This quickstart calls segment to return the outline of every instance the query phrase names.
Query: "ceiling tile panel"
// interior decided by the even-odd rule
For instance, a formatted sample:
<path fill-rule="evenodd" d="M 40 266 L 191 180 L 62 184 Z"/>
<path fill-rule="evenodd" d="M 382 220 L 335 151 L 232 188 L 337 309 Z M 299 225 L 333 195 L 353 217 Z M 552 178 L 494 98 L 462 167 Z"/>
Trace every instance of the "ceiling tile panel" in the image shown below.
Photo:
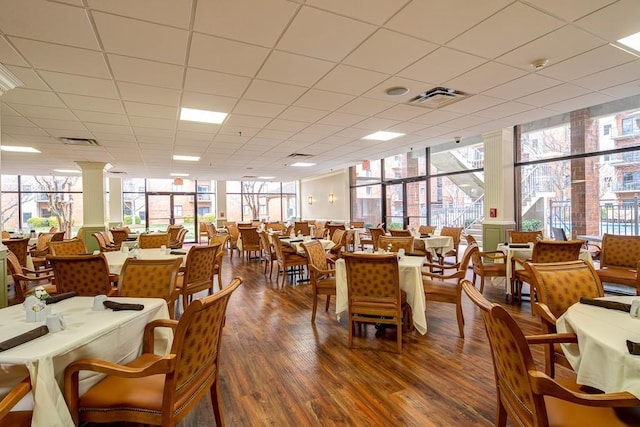
<path fill-rule="evenodd" d="M 332 0 L 307 0 L 306 4 L 353 18 L 379 25 L 383 24 L 410 0 L 362 0 L 354 1 Z"/>
<path fill-rule="evenodd" d="M 449 111 L 465 114 L 470 114 L 483 109 L 500 104 L 504 102 L 502 99 L 494 98 L 482 95 L 475 95 L 470 97 L 446 106 L 441 107 Z"/>
<path fill-rule="evenodd" d="M 436 49 L 437 45 L 391 31 L 384 29 L 380 29 L 368 39 L 344 60 L 344 63 L 363 68 L 389 74 L 394 74 L 430 52 Z M 402 49 L 397 48 L 402 45 Z"/>
<path fill-rule="evenodd" d="M 278 117 L 282 119 L 297 121 L 310 123 L 315 122 L 328 114 L 327 111 L 306 108 L 293 106 L 288 108 Z"/>
<path fill-rule="evenodd" d="M 179 115 L 178 109 L 174 107 L 140 103 L 128 101 L 124 101 L 124 105 L 128 114 L 131 115 L 146 117 L 151 117 L 177 120 Z"/>
<path fill-rule="evenodd" d="M 170 106 L 174 106 L 178 104 L 180 97 L 180 91 L 174 89 L 170 89 L 125 82 L 118 82 L 117 85 L 123 100 L 133 101 L 151 104 L 156 104 Z"/>
<path fill-rule="evenodd" d="M 14 48 L 4 36 L 0 36 L 0 63 L 7 65 L 27 66 L 28 64 L 18 52 Z"/>
<path fill-rule="evenodd" d="M 389 75 L 369 70 L 343 65 L 339 65 L 332 70 L 315 85 L 316 88 L 354 95 L 359 95 L 386 79 Z"/>
<path fill-rule="evenodd" d="M 545 105 L 545 108 L 559 112 L 567 112 L 608 102 L 613 100 L 613 98 L 604 94 L 594 93 L 590 93 L 571 99 L 552 104 Z"/>
<path fill-rule="evenodd" d="M 195 33 L 191 43 L 191 48 L 189 56 L 189 66 L 199 68 L 231 74 L 237 74 L 241 76 L 253 77 L 261 66 L 270 51 L 264 48 L 239 42 L 201 34 Z"/>
<path fill-rule="evenodd" d="M 330 114 L 318 121 L 319 124 L 326 124 L 340 126 L 351 126 L 367 118 L 366 116 L 335 112 Z"/>
<path fill-rule="evenodd" d="M 620 0 L 577 21 L 576 24 L 580 27 L 603 38 L 608 41 L 612 42 L 633 34 L 640 32 L 640 20 L 637 19 L 640 14 L 640 3 L 635 0 Z"/>
<path fill-rule="evenodd" d="M 55 93 L 48 91 L 43 91 L 21 88 L 17 88 L 8 92 L 2 96 L 2 101 L 11 104 L 23 104 L 37 106 L 48 107 L 65 108 L 65 106 L 56 95 Z"/>
<path fill-rule="evenodd" d="M 330 70 L 336 65 L 334 63 L 284 52 L 273 51 L 256 77 L 266 80 L 309 87 L 313 85 Z"/>
<path fill-rule="evenodd" d="M 365 98 L 357 98 L 337 110 L 340 112 L 353 114 L 372 115 L 378 114 L 396 105 L 396 103 Z"/>
<path fill-rule="evenodd" d="M 341 106 L 355 98 L 353 96 L 332 92 L 314 89 L 311 89 L 299 98 L 294 104 L 295 106 L 322 109 L 332 111 L 337 109 Z"/>
<path fill-rule="evenodd" d="M 552 104 L 586 94 L 589 90 L 570 84 L 563 84 L 558 86 L 544 90 L 538 92 L 518 99 L 519 102 L 532 105 L 539 107 L 544 107 L 547 105 Z"/>
<path fill-rule="evenodd" d="M 184 92 L 180 107 L 211 110 L 213 111 L 230 113 L 238 101 L 236 98 L 232 98 L 221 96 L 217 96 L 205 94 L 189 92 Z"/>
<path fill-rule="evenodd" d="M 484 95 L 505 99 L 516 99 L 533 93 L 542 90 L 561 84 L 563 82 L 546 77 L 539 74 L 529 74 L 519 78 L 508 82 L 483 92 Z"/>
<path fill-rule="evenodd" d="M 277 117 L 286 107 L 285 105 L 249 100 L 242 100 L 238 102 L 233 111 L 234 114 L 248 115 L 262 117 Z"/>
<path fill-rule="evenodd" d="M 107 1 L 97 0 L 88 0 L 88 4 L 92 9 L 130 17 L 162 24 L 188 29 L 190 22 L 192 0 L 138 0 L 134 1 L 126 0 L 111 0 Z"/>
<path fill-rule="evenodd" d="M 597 91 L 603 89 L 613 86 L 635 81 L 638 80 L 633 76 L 640 76 L 640 60 L 636 59 L 635 61 L 631 62 L 615 67 L 578 79 L 572 81 L 573 84 Z"/>
<path fill-rule="evenodd" d="M 253 79 L 250 84 L 244 95 L 244 97 L 248 99 L 281 104 L 291 104 L 303 94 L 307 89 L 307 88 L 299 86 L 256 79 Z"/>
<path fill-rule="evenodd" d="M 609 45 L 605 45 L 557 64 L 546 67 L 538 73 L 539 74 L 565 81 L 570 82 L 591 73 L 607 69 L 628 62 L 630 62 L 637 58 L 621 50 Z"/>
<path fill-rule="evenodd" d="M 200 92 L 235 97 L 240 97 L 244 92 L 251 81 L 251 79 L 244 77 L 192 68 L 188 68 L 186 74 L 185 89 L 195 92 Z"/>
<path fill-rule="evenodd" d="M 125 126 L 129 125 L 127 116 L 123 114 L 113 114 L 93 111 L 89 111 L 75 110 L 74 113 L 78 118 L 84 122 L 101 123 L 119 125 Z"/>
<path fill-rule="evenodd" d="M 377 113 L 377 117 L 396 120 L 405 121 L 412 119 L 425 113 L 424 112 L 423 108 L 412 105 L 400 104 L 392 107 L 378 114 Z"/>
<path fill-rule="evenodd" d="M 479 93 L 508 81 L 514 80 L 527 74 L 523 70 L 493 62 L 488 62 L 464 74 L 446 82 L 444 86 L 472 94 Z"/>
<path fill-rule="evenodd" d="M 118 94 L 114 82 L 109 79 L 103 79 L 46 71 L 39 71 L 38 73 L 49 86 L 55 91 L 61 93 L 77 94 L 82 95 L 91 94 L 92 96 L 104 98 L 118 98 Z"/>
<path fill-rule="evenodd" d="M 474 113 L 475 116 L 484 117 L 492 119 L 501 119 L 505 117 L 510 116 L 514 114 L 535 109 L 531 105 L 514 102 L 505 102 L 507 103 L 500 104 L 493 107 L 478 111 Z"/>
<path fill-rule="evenodd" d="M 61 94 L 60 97 L 65 104 L 72 110 L 81 110 L 101 112 L 120 114 L 124 115 L 125 113 L 121 101 L 112 99 L 100 98 L 89 96 L 84 96 L 72 94 Z"/>
<path fill-rule="evenodd" d="M 127 82 L 145 84 L 167 88 L 181 89 L 183 80 L 184 68 L 180 66 L 116 55 L 107 55 L 110 66 L 116 80 Z"/>
<path fill-rule="evenodd" d="M 432 82 L 437 85 L 441 85 L 452 77 L 462 74 L 486 62 L 486 60 L 477 56 L 443 47 L 432 52 L 412 65 L 399 72 L 399 75 L 405 77 L 417 80 L 422 80 Z"/>
<path fill-rule="evenodd" d="M 7 65 L 6 68 L 25 85 L 21 86 L 29 89 L 43 90 L 48 91 L 51 90 L 35 71 L 29 68 Z"/>
<path fill-rule="evenodd" d="M 285 131 L 298 132 L 308 126 L 308 123 L 287 120 L 279 119 L 274 119 L 264 128 L 268 129 Z"/>

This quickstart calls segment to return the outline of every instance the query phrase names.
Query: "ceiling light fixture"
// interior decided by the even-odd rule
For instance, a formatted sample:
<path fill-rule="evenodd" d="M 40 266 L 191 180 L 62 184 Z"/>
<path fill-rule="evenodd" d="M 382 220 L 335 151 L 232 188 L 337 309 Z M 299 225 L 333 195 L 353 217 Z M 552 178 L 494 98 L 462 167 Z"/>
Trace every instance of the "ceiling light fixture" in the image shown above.
<path fill-rule="evenodd" d="M 0 150 L 8 152 L 33 153 L 41 153 L 40 151 L 32 147 L 16 146 L 8 146 L 4 145 L 0 147 Z"/>
<path fill-rule="evenodd" d="M 170 176 L 179 177 L 187 177 L 190 175 L 187 173 L 170 173 Z"/>
<path fill-rule="evenodd" d="M 276 178 L 273 176 L 259 176 L 258 179 L 265 180 L 270 180 Z"/>
<path fill-rule="evenodd" d="M 203 122 L 205 123 L 220 124 L 224 121 L 228 114 L 226 113 L 212 111 L 187 108 L 182 107 L 180 115 L 180 120 L 186 121 Z"/>
<path fill-rule="evenodd" d="M 174 155 L 173 158 L 173 160 L 192 161 L 199 161 L 201 157 L 197 156 L 193 156 L 179 155 Z"/>
<path fill-rule="evenodd" d="M 79 174 L 81 173 L 81 171 L 73 169 L 54 169 L 54 172 L 62 173 L 66 173 Z"/>
<path fill-rule="evenodd" d="M 315 163 L 300 162 L 297 162 L 293 163 L 289 166 L 298 167 L 310 167 L 315 165 Z"/>
<path fill-rule="evenodd" d="M 409 88 L 400 86 L 396 86 L 398 87 L 393 87 L 386 89 L 385 93 L 390 96 L 401 96 L 406 94 L 409 92 Z"/>
<path fill-rule="evenodd" d="M 640 52 L 640 32 L 633 34 L 624 38 L 617 40 L 617 42 L 622 44 L 636 51 Z"/>
<path fill-rule="evenodd" d="M 406 135 L 403 133 L 391 132 L 383 131 L 379 131 L 372 134 L 366 136 L 361 139 L 368 140 L 373 140 L 386 141 Z"/>
<path fill-rule="evenodd" d="M 541 69 L 545 67 L 549 62 L 549 60 L 545 58 L 540 58 L 542 59 L 538 59 L 530 63 L 530 66 L 536 71 Z"/>

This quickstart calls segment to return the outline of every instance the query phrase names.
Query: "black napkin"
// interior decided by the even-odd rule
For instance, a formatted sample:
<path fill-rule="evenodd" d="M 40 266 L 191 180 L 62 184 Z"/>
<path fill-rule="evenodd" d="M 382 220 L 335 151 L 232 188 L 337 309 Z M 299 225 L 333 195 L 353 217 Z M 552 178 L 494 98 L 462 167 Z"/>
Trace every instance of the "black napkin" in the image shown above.
<path fill-rule="evenodd" d="M 415 253 L 411 253 L 405 252 L 405 256 L 416 257 L 425 257 L 426 255 Z"/>
<path fill-rule="evenodd" d="M 170 254 L 177 255 L 186 255 L 187 253 L 183 251 L 177 251 L 174 250 L 170 251 Z"/>
<path fill-rule="evenodd" d="M 585 304 L 597 306 L 605 308 L 617 310 L 621 311 L 630 312 L 631 305 L 619 302 L 584 297 L 580 297 L 580 304 Z"/>
<path fill-rule="evenodd" d="M 292 240 L 288 241 L 291 243 L 302 242 L 305 240 L 303 239 L 294 239 L 296 240 Z"/>
<path fill-rule="evenodd" d="M 0 352 L 7 350 L 42 336 L 48 334 L 49 330 L 45 325 L 39 327 L 19 335 L 7 340 L 0 343 Z"/>
<path fill-rule="evenodd" d="M 423 238 L 427 238 L 432 237 L 428 234 L 421 234 L 420 237 Z"/>
<path fill-rule="evenodd" d="M 144 309 L 144 305 L 140 304 L 122 303 L 107 300 L 103 302 L 104 306 L 111 309 L 115 311 L 129 310 L 140 311 Z"/>
<path fill-rule="evenodd" d="M 635 355 L 640 355 L 640 343 L 635 342 L 628 340 L 626 340 L 627 347 L 630 354 Z"/>
<path fill-rule="evenodd" d="M 50 296 L 44 301 L 47 305 L 56 303 L 66 299 L 72 298 L 72 297 L 76 296 L 76 292 L 70 291 L 72 292 L 68 292 Z"/>
<path fill-rule="evenodd" d="M 518 244 L 510 243 L 508 246 L 511 248 L 528 248 L 530 247 L 529 244 Z"/>

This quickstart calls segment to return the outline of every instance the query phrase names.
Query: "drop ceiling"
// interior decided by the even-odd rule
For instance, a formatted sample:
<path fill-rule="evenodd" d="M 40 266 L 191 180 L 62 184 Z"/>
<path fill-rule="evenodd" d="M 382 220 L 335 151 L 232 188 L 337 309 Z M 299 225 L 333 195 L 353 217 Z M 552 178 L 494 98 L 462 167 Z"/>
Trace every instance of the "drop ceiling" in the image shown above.
<path fill-rule="evenodd" d="M 1 153 L 2 174 L 50 174 L 55 169 L 77 169 L 76 161 L 107 162 L 130 177 L 168 178 L 170 173 L 188 173 L 196 179 L 239 179 L 245 175 L 271 176 L 284 181 L 316 175 L 417 148 L 453 143 L 453 137 L 472 137 L 501 128 L 640 94 L 640 59 L 609 44 L 640 30 L 640 3 L 636 0 L 486 0 L 478 3 L 465 0 L 317 0 L 297 1 L 275 0 L 0 0 L 0 63 L 25 84 L 1 96 L 1 144 L 36 147 L 42 154 Z M 453 88 L 469 95 L 464 99 L 435 109 L 408 103 L 411 98 L 434 87 Z M 178 121 L 180 107 L 212 110 L 230 113 L 221 125 Z M 391 141 L 365 141 L 362 137 L 381 130 L 407 134 Z M 291 168 L 291 153 L 305 153 L 315 167 Z M 96 139 L 98 146 L 65 146 L 61 137 Z M 400 85 L 410 89 L 406 95 L 391 97 L 384 90 Z M 173 155 L 200 156 L 196 163 L 172 160 Z M 529 64 L 544 57 L 549 65 L 537 71 Z"/>

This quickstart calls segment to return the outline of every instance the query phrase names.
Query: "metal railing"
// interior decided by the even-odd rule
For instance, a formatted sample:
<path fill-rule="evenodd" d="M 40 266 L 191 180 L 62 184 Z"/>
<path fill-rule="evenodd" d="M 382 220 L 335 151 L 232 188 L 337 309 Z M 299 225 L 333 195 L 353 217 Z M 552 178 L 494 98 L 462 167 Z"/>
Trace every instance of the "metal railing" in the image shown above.
<path fill-rule="evenodd" d="M 640 235 L 640 198 L 636 195 L 632 199 L 622 200 L 599 200 L 599 223 L 598 225 L 599 234 Z M 549 227 L 562 227 L 567 232 L 571 231 L 571 201 L 550 201 L 549 217 L 548 221 Z"/>

